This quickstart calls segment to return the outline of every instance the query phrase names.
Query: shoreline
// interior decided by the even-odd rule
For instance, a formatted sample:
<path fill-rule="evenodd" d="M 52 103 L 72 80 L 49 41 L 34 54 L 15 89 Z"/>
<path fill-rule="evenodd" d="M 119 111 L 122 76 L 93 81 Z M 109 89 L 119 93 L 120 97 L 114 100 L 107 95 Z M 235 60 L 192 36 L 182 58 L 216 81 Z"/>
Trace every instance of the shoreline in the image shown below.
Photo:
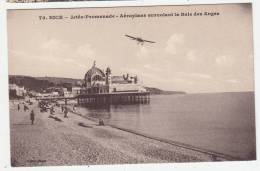
<path fill-rule="evenodd" d="M 45 112 L 41 113 L 36 105 L 30 106 L 29 112 L 19 111 L 17 111 L 16 104 L 11 102 L 10 107 L 11 148 L 12 166 L 16 167 L 23 166 L 48 166 L 71 165 L 85 165 L 108 164 L 127 164 L 150 163 L 161 163 L 215 161 L 223 161 L 230 160 L 219 156 L 214 156 L 173 144 L 148 137 L 126 130 L 107 125 L 103 126 L 98 126 L 95 121 L 89 119 L 79 114 L 69 112 L 69 118 L 64 118 L 59 108 L 55 107 L 55 115 L 59 120 L 57 120 L 50 116 L 49 112 Z M 29 118 L 29 113 L 33 108 L 36 115 L 35 125 L 30 125 Z"/>
<path fill-rule="evenodd" d="M 150 135 L 145 133 L 139 132 L 134 130 L 121 127 L 113 125 L 114 124 L 104 124 L 107 126 L 124 131 L 151 139 L 159 141 L 165 143 L 167 143 L 174 146 L 178 146 L 178 147 L 196 151 L 207 155 L 211 156 L 213 161 L 218 161 L 218 159 L 222 160 L 235 161 L 240 160 L 242 161 L 243 159 L 229 155 L 217 152 L 210 150 L 197 147 L 187 144 L 162 138 Z M 96 118 L 92 118 L 84 115 L 80 113 L 70 110 L 71 113 L 78 115 L 84 118 L 92 121 L 97 123 Z"/>

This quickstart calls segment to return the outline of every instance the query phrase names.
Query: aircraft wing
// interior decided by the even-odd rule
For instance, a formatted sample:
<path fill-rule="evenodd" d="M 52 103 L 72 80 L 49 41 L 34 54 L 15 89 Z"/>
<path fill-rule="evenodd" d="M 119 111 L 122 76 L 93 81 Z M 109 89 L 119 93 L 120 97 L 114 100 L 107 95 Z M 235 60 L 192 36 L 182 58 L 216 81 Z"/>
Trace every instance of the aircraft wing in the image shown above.
<path fill-rule="evenodd" d="M 125 35 L 125 36 L 130 38 L 136 40 L 136 37 L 130 36 L 126 34 Z"/>
<path fill-rule="evenodd" d="M 144 42 L 155 43 L 157 43 L 153 41 L 143 40 Z"/>

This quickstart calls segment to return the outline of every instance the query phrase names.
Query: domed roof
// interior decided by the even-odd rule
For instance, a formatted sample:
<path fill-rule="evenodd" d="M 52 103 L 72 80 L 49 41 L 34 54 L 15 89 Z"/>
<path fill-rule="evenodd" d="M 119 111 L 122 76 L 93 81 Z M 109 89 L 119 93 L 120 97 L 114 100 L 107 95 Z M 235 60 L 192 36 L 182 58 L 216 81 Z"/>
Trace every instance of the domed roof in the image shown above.
<path fill-rule="evenodd" d="M 91 69 L 87 71 L 87 73 L 85 75 L 85 79 L 91 78 L 93 75 L 99 75 L 103 77 L 105 77 L 105 75 L 103 71 L 95 66 L 95 61 Z"/>

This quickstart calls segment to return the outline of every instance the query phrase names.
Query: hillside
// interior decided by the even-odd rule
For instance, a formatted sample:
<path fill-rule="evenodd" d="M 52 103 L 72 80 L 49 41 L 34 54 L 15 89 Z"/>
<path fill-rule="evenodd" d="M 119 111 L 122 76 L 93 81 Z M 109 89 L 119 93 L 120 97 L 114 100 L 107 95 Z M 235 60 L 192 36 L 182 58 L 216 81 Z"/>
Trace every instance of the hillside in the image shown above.
<path fill-rule="evenodd" d="M 82 79 L 65 78 L 59 77 L 36 77 L 36 79 L 41 80 L 46 80 L 55 84 L 70 83 L 68 84 L 76 85 L 79 80 L 81 83 Z"/>
<path fill-rule="evenodd" d="M 47 80 L 40 80 L 33 77 L 27 76 L 17 76 L 9 75 L 9 84 L 15 84 L 22 87 L 24 86 L 26 89 L 33 90 L 38 92 L 42 90 L 43 89 L 50 87 L 53 87 L 54 85 L 54 83 L 50 82 Z"/>
<path fill-rule="evenodd" d="M 185 94 L 185 92 L 181 91 L 167 91 L 156 88 L 150 87 L 145 87 L 145 88 L 148 92 L 149 90 L 151 94 L 160 94 L 165 95 L 180 94 Z"/>

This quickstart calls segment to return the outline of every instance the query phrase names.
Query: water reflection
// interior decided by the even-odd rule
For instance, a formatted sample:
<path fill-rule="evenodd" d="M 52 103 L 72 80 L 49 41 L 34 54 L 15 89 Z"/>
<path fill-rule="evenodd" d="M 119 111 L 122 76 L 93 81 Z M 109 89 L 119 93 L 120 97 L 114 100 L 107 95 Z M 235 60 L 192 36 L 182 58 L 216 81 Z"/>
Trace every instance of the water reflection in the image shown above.
<path fill-rule="evenodd" d="M 121 113 L 123 112 L 124 114 L 140 116 L 141 113 L 142 115 L 142 108 L 145 106 L 149 106 L 149 104 L 129 104 L 127 105 L 112 105 L 100 106 L 96 106 L 86 107 L 88 111 L 88 116 L 95 118 L 106 119 L 111 119 L 112 117 L 111 113 L 112 114 Z M 146 112 L 147 114 L 147 111 Z"/>

